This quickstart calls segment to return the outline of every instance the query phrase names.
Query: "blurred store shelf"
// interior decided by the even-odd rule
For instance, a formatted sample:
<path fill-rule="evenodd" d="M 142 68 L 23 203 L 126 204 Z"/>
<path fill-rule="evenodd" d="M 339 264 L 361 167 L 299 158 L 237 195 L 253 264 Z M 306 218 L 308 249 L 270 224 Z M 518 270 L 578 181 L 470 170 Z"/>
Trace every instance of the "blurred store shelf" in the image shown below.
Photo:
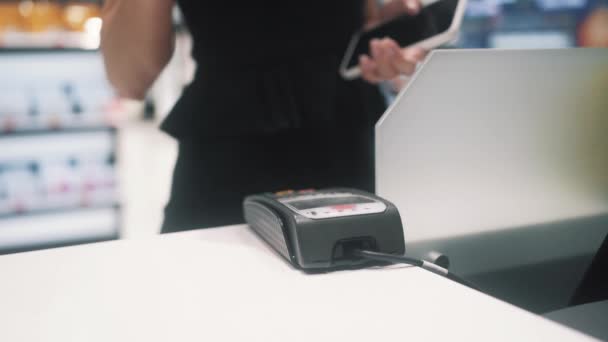
<path fill-rule="evenodd" d="M 105 77 L 102 60 L 98 51 L 70 51 L 61 49 L 43 50 L 0 49 L 0 161 L 0 253 L 37 249 L 52 246 L 118 238 L 120 230 L 120 208 L 118 200 L 117 147 L 116 119 L 126 107 L 114 95 Z M 32 47 L 29 40 L 26 45 Z"/>
<path fill-rule="evenodd" d="M 35 50 L 67 49 L 78 50 L 76 49 L 93 50 L 98 49 L 100 44 L 99 32 L 94 30 L 101 29 L 101 19 L 96 19 L 99 21 L 93 21 L 91 27 L 96 26 L 89 32 L 49 31 L 41 32 L 31 32 L 9 31 L 0 34 L 0 49 L 13 49 L 24 50 L 28 49 Z"/>
<path fill-rule="evenodd" d="M 119 223 L 119 219 L 114 208 L 96 208 L 69 212 L 60 212 L 3 219 L 0 224 L 0 253 L 8 253 L 31 250 L 34 245 L 36 249 L 69 245 L 78 243 L 95 242 L 116 239 L 118 236 L 116 228 Z"/>
<path fill-rule="evenodd" d="M 99 34 L 102 26 L 100 1 L 58 1 L 7 0 L 0 2 L 0 49 L 82 49 L 93 50 L 99 47 L 100 39 Z"/>
<path fill-rule="evenodd" d="M 115 160 L 115 140 L 112 133 L 107 131 L 55 134 L 42 134 L 34 136 L 13 136 L 0 139 L 0 212 L 0 220 L 7 216 L 18 215 L 25 215 L 33 213 L 103 206 L 113 206 L 116 202 L 117 185 L 114 168 Z"/>

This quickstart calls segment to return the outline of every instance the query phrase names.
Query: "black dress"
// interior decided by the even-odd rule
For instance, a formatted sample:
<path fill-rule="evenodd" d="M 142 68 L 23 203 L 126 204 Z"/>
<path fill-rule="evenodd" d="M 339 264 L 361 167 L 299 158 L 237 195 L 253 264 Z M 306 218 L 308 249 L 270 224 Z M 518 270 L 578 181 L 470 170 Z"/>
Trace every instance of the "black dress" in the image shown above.
<path fill-rule="evenodd" d="M 338 73 L 339 63 L 351 34 L 363 24 L 363 0 L 253 1 L 234 0 L 228 1 L 178 0 L 194 42 L 193 56 L 197 64 L 196 76 L 161 127 L 179 141 L 179 152 L 173 178 L 171 196 L 166 208 L 162 232 L 228 225 L 242 222 L 241 201 L 248 194 L 286 189 L 317 188 L 336 186 L 352 187 L 374 191 L 373 125 L 384 110 L 383 99 L 376 88 L 362 81 L 343 81 Z"/>

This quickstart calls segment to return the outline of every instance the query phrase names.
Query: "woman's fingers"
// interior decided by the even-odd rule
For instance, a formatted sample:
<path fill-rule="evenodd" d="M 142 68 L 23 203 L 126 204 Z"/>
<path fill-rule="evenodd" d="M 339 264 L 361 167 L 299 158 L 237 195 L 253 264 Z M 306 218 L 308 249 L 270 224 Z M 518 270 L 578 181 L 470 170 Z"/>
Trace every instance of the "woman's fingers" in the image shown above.
<path fill-rule="evenodd" d="M 410 15 L 417 15 L 420 11 L 422 6 L 420 0 L 402 0 L 404 11 Z"/>
<path fill-rule="evenodd" d="M 370 55 L 364 55 L 360 56 L 359 63 L 363 78 L 371 83 L 377 83 L 382 81 L 389 80 L 401 75 L 411 76 L 415 71 L 416 65 L 426 57 L 427 51 L 421 48 L 415 47 L 405 49 L 401 49 L 395 41 L 389 38 L 383 39 L 375 39 L 370 42 Z"/>
<path fill-rule="evenodd" d="M 386 43 L 387 49 L 390 49 L 392 52 L 392 58 L 390 62 L 398 74 L 407 75 L 411 75 L 415 70 L 417 61 L 413 61 L 406 58 L 403 51 L 396 42 L 389 38 Z"/>
<path fill-rule="evenodd" d="M 421 49 L 415 49 L 410 52 L 408 48 L 404 52 L 395 41 L 389 38 L 385 38 L 380 40 L 375 40 L 370 43 L 371 56 L 377 67 L 377 75 L 384 80 L 391 79 L 401 74 L 410 75 L 415 71 L 416 64 L 423 58 L 424 54 Z"/>
<path fill-rule="evenodd" d="M 408 61 L 412 63 L 418 63 L 422 61 L 427 57 L 428 51 L 418 47 L 414 47 L 406 49 L 403 52 L 403 57 Z"/>
<path fill-rule="evenodd" d="M 369 56 L 365 55 L 361 55 L 359 58 L 359 65 L 361 70 L 362 78 L 371 83 L 374 84 L 382 81 L 377 72 L 377 65 Z"/>
<path fill-rule="evenodd" d="M 372 40 L 370 48 L 371 50 L 371 55 L 377 66 L 377 72 L 379 76 L 383 79 L 388 79 L 393 77 L 399 74 L 399 69 L 396 68 L 393 62 L 396 58 L 399 58 L 399 53 L 392 49 L 388 38 L 386 38 L 379 40 Z"/>

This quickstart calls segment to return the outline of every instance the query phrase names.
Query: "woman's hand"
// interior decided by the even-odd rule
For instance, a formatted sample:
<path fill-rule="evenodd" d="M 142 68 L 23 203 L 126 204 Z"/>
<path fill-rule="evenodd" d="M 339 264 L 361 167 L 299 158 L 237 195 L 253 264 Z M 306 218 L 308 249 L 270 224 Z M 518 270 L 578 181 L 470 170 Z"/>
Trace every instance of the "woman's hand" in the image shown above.
<path fill-rule="evenodd" d="M 364 79 L 371 83 L 376 83 L 387 80 L 390 80 L 402 75 L 411 75 L 415 70 L 417 64 L 425 58 L 427 51 L 417 47 L 410 48 L 403 50 L 395 41 L 390 38 L 384 38 L 382 39 L 373 39 L 370 43 L 370 55 L 361 55 L 359 58 L 359 65 Z M 393 0 L 378 8 L 376 4 L 376 0 L 368 0 L 367 13 L 367 20 L 366 27 L 370 28 L 377 24 L 391 19 L 404 13 L 411 15 L 416 15 L 420 11 L 421 5 L 420 0 Z"/>
<path fill-rule="evenodd" d="M 382 39 L 373 39 L 370 43 L 371 56 L 363 55 L 359 57 L 359 65 L 364 79 L 371 83 L 377 83 L 382 81 L 389 80 L 402 75 L 411 75 L 415 70 L 417 64 L 425 58 L 427 51 L 417 47 L 414 47 L 402 50 L 395 41 L 389 38 Z"/>

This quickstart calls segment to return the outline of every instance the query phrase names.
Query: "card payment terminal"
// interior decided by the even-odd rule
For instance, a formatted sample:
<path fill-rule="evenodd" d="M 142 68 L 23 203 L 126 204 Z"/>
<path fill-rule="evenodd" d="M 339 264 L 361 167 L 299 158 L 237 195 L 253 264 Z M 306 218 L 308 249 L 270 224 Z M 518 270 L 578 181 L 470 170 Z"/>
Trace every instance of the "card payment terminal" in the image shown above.
<path fill-rule="evenodd" d="M 263 239 L 294 266 L 305 271 L 315 271 L 356 266 L 367 262 L 363 259 L 353 257 L 347 253 L 352 249 L 362 249 L 392 254 L 404 254 L 405 250 L 402 222 L 397 209 L 393 204 L 372 194 L 352 189 L 335 188 L 322 190 L 287 191 L 278 193 L 266 193 L 247 197 L 243 202 L 245 219 L 251 228 Z"/>

